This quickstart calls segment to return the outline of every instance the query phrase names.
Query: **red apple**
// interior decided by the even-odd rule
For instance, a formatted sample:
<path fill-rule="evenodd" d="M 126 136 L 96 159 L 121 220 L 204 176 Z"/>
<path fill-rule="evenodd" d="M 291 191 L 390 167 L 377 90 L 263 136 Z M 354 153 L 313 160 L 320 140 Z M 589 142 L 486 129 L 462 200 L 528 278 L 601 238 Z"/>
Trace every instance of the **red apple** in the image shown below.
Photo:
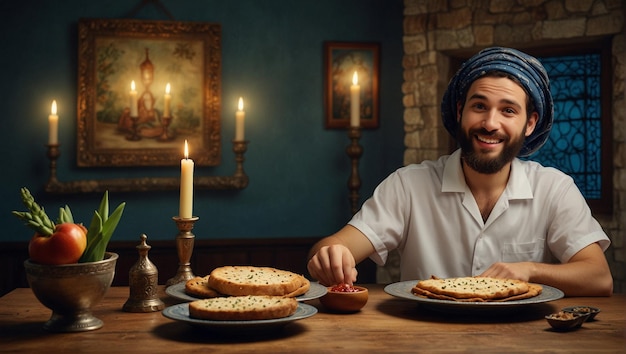
<path fill-rule="evenodd" d="M 62 223 L 55 226 L 54 232 L 50 235 L 46 236 L 36 233 L 31 239 L 28 247 L 29 255 L 32 261 L 42 264 L 56 265 L 65 264 L 77 263 L 84 251 L 86 247 L 87 240 L 86 236 L 87 230 L 82 224 L 68 223 Z"/>

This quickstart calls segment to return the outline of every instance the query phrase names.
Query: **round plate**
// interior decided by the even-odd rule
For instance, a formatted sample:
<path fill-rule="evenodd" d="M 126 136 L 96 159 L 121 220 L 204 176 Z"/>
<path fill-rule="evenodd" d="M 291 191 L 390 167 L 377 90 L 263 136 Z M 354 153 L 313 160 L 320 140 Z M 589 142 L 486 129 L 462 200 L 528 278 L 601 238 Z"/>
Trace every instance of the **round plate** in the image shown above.
<path fill-rule="evenodd" d="M 455 312 L 459 310 L 484 311 L 506 309 L 515 309 L 526 305 L 543 303 L 559 299 L 564 297 L 564 293 L 559 289 L 549 286 L 541 284 L 542 288 L 542 293 L 537 296 L 525 299 L 499 302 L 461 302 L 450 300 L 444 300 L 425 298 L 414 295 L 410 290 L 417 284 L 418 280 L 405 281 L 389 284 L 383 290 L 390 295 L 401 298 L 412 300 L 439 310 L 450 310 Z"/>
<path fill-rule="evenodd" d="M 284 318 L 264 320 L 236 320 L 238 321 L 226 320 L 222 321 L 212 320 L 196 319 L 189 316 L 189 303 L 183 303 L 165 308 L 161 313 L 167 318 L 187 323 L 196 326 L 210 327 L 222 329 L 247 329 L 260 327 L 265 328 L 278 326 L 282 326 L 294 321 L 310 317 L 318 312 L 316 308 L 307 304 L 299 303 L 295 313 L 292 315 Z"/>
<path fill-rule="evenodd" d="M 165 291 L 168 295 L 180 300 L 187 301 L 193 301 L 198 300 L 203 298 L 188 295 L 185 291 L 185 283 L 181 282 L 167 287 Z M 301 301 L 306 301 L 315 299 L 321 297 L 326 294 L 328 288 L 316 282 L 310 282 L 310 289 L 306 293 L 296 297 L 296 300 Z"/>

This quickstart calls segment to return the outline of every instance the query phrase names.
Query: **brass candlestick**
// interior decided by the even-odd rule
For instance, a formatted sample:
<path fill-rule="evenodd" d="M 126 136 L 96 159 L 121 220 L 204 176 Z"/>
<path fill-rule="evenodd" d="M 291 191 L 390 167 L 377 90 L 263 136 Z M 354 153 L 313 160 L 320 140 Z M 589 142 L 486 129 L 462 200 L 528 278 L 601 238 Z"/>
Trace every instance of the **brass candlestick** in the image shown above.
<path fill-rule="evenodd" d="M 195 235 L 191 231 L 195 223 L 200 217 L 182 218 L 178 217 L 173 217 L 173 219 L 176 223 L 179 232 L 176 237 L 176 246 L 179 259 L 179 266 L 177 272 L 177 274 L 166 282 L 166 286 L 170 286 L 176 284 L 186 281 L 194 277 L 190 264 L 190 261 L 193 251 Z"/>
<path fill-rule="evenodd" d="M 55 185 L 59 184 L 56 171 L 57 169 L 57 160 L 60 155 L 60 144 L 47 144 L 47 157 L 50 159 L 49 168 L 50 171 L 48 185 Z"/>
<path fill-rule="evenodd" d="M 168 128 L 171 122 L 172 118 L 171 116 L 165 116 L 161 118 L 163 131 L 161 135 L 157 140 L 162 142 L 166 141 L 170 141 L 174 138 L 168 134 Z"/>
<path fill-rule="evenodd" d="M 240 141 L 232 140 L 234 153 L 235 151 L 236 170 L 233 176 L 240 178 L 245 177 L 247 181 L 247 177 L 243 169 L 244 155 L 247 150 L 248 141 Z"/>
<path fill-rule="evenodd" d="M 361 136 L 361 131 L 360 127 L 355 127 L 351 126 L 348 131 L 348 135 L 351 140 L 351 144 L 346 149 L 346 153 L 351 159 L 351 171 L 348 183 L 348 188 L 350 192 L 349 198 L 351 202 L 351 209 L 353 215 L 358 211 L 359 203 L 359 190 L 361 186 L 361 181 L 359 175 L 359 160 L 363 153 L 363 149 L 361 145 L 359 145 L 359 140 Z"/>
<path fill-rule="evenodd" d="M 132 141 L 136 141 L 141 140 L 141 138 L 138 133 L 138 123 L 139 117 L 137 116 L 131 116 L 132 126 L 132 133 L 126 137 L 127 140 Z"/>

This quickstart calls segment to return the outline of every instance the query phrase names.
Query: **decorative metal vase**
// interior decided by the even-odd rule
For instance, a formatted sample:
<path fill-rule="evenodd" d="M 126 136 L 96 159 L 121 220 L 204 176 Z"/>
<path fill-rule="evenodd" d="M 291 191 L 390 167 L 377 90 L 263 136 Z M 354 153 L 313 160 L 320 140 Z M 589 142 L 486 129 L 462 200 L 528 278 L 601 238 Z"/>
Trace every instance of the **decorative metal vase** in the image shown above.
<path fill-rule="evenodd" d="M 91 308 L 99 303 L 110 287 L 114 278 L 116 262 L 119 256 L 115 253 L 106 252 L 103 261 L 57 265 L 45 265 L 26 260 L 24 264 L 28 282 L 34 294 L 42 304 L 53 311 L 51 318 L 44 325 L 45 329 L 54 332 L 75 332 L 95 330 L 103 327 L 103 322 L 92 314 Z"/>

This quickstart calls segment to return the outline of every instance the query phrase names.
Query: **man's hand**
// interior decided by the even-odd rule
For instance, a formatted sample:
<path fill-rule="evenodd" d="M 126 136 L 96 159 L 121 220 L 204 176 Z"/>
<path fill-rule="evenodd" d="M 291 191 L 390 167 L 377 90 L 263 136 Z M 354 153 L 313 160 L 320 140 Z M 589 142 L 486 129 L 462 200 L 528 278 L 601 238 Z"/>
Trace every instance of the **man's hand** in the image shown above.
<path fill-rule="evenodd" d="M 310 275 L 319 281 L 322 285 L 329 286 L 340 284 L 347 284 L 351 285 L 355 282 L 357 277 L 356 262 L 351 252 L 346 246 L 339 244 L 335 244 L 327 246 L 322 246 L 313 256 L 309 261 L 307 267 Z"/>
<path fill-rule="evenodd" d="M 497 278 L 508 278 L 515 279 L 552 286 L 562 290 L 566 296 L 610 296 L 613 291 L 613 282 L 611 273 L 603 251 L 597 243 L 593 243 L 572 256 L 566 263 L 558 264 L 536 263 L 538 262 L 495 263 L 480 275 Z"/>
<path fill-rule="evenodd" d="M 516 279 L 528 282 L 531 276 L 533 264 L 530 262 L 508 263 L 501 262 L 497 262 L 492 265 L 485 271 L 479 276 L 498 278 Z"/>

